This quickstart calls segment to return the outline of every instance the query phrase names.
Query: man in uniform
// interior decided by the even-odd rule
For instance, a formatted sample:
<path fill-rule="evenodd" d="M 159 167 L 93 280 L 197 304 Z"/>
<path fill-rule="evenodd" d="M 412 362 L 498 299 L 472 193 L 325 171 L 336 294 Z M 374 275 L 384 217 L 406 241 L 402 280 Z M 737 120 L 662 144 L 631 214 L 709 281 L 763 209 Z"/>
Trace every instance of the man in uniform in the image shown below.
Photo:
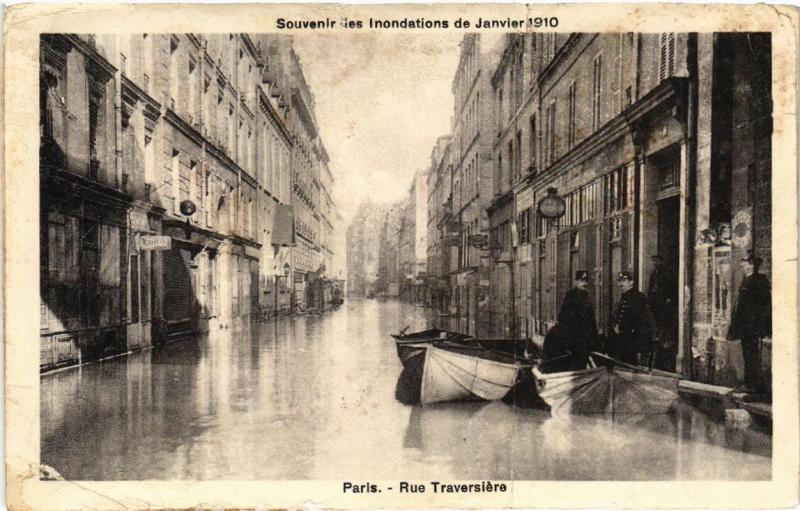
<path fill-rule="evenodd" d="M 741 283 L 728 334 L 728 339 L 741 339 L 745 374 L 744 386 L 739 390 L 758 393 L 765 392 L 761 371 L 761 338 L 771 336 L 771 294 L 770 283 L 767 277 L 757 272 L 762 260 L 751 251 L 746 257 L 742 258 L 740 266 L 745 277 Z"/>
<path fill-rule="evenodd" d="M 655 326 L 654 339 L 656 347 L 656 352 L 654 358 L 660 369 L 674 370 L 676 341 L 677 341 L 677 287 L 674 274 L 664 264 L 662 256 L 655 254 L 652 258 L 653 269 L 650 275 L 647 294 L 649 306 L 654 318 Z"/>
<path fill-rule="evenodd" d="M 567 293 L 557 317 L 559 332 L 559 343 L 564 351 L 569 351 L 572 355 L 572 369 L 585 369 L 587 364 L 590 352 L 596 348 L 597 338 L 597 329 L 595 315 L 590 296 L 588 292 L 589 275 L 587 271 L 582 270 L 576 272 L 573 287 Z"/>
<path fill-rule="evenodd" d="M 617 281 L 622 290 L 622 294 L 612 316 L 612 331 L 614 335 L 618 351 L 617 356 L 624 362 L 641 365 L 652 366 L 652 343 L 653 321 L 646 296 L 634 288 L 634 281 L 631 273 L 624 271 L 618 273 Z"/>

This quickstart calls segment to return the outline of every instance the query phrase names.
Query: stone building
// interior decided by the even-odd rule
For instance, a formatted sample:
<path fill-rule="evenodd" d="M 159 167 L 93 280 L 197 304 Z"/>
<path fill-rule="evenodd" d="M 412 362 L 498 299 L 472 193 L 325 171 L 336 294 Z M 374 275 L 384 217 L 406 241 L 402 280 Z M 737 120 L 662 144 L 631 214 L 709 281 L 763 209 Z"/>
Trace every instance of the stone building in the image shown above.
<path fill-rule="evenodd" d="M 399 234 L 400 272 L 400 295 L 403 300 L 413 303 L 424 303 L 424 284 L 426 276 L 427 236 L 427 210 L 428 204 L 427 181 L 427 171 L 417 171 L 409 188 L 408 196 L 403 208 Z"/>
<path fill-rule="evenodd" d="M 220 327 L 288 307 L 290 300 L 277 298 L 273 277 L 281 273 L 278 257 L 294 243 L 292 182 L 298 180 L 291 156 L 297 152 L 296 128 L 300 107 L 290 103 L 292 84 L 304 84 L 298 75 L 283 76 L 277 63 L 293 54 L 288 46 L 270 55 L 272 36 L 179 34 L 77 35 L 61 34 L 41 37 L 40 97 L 41 247 L 41 367 L 49 368 L 111 355 Z"/>
<path fill-rule="evenodd" d="M 498 125 L 494 148 L 496 196 L 489 209 L 494 256 L 492 301 L 502 311 L 492 329 L 522 335 L 541 335 L 551 326 L 576 269 L 588 270 L 599 329 L 607 332 L 609 319 L 620 293 L 614 279 L 618 271 L 633 271 L 638 289 L 646 292 L 653 269 L 652 256 L 661 255 L 670 282 L 665 313 L 672 326 L 665 332 L 657 364 L 696 379 L 730 384 L 742 377 L 738 343 L 724 340 L 732 304 L 739 281 L 738 261 L 748 249 L 755 249 L 765 261 L 762 271 L 770 275 L 770 148 L 771 123 L 769 34 L 642 34 L 631 33 L 573 34 L 507 35 L 502 59 L 492 78 Z M 537 214 L 536 205 L 552 188 L 566 202 L 566 215 L 551 222 Z"/>
<path fill-rule="evenodd" d="M 449 312 L 450 291 L 449 264 L 451 247 L 445 243 L 444 228 L 450 206 L 452 171 L 450 163 L 450 136 L 444 136 L 439 138 L 431 153 L 431 165 L 427 177 L 428 202 L 427 211 L 426 283 L 427 293 L 427 302 L 440 316 Z"/>
<path fill-rule="evenodd" d="M 404 220 L 408 206 L 407 200 L 403 199 L 391 205 L 387 208 L 380 224 L 378 251 L 378 276 L 376 284 L 376 296 L 385 297 L 399 297 L 403 277 L 401 270 L 401 231 L 405 229 Z M 409 250 L 410 246 L 405 248 Z"/>
<path fill-rule="evenodd" d="M 491 75 L 498 62 L 501 48 L 484 46 L 479 34 L 468 34 L 461 42 L 460 59 L 452 84 L 455 105 L 450 147 L 450 156 L 452 163 L 452 188 L 450 208 L 450 227 L 458 231 L 457 269 L 451 273 L 452 300 L 450 304 L 450 312 L 457 328 L 461 331 L 473 334 L 486 328 L 478 323 L 488 321 L 489 267 L 487 259 L 483 257 L 479 238 L 488 237 L 490 227 L 487 211 L 492 199 L 494 170 L 490 158 L 495 134 L 488 128 L 494 125 L 495 112 L 492 97 Z"/>
<path fill-rule="evenodd" d="M 348 227 L 346 240 L 347 248 L 347 296 L 354 298 L 370 298 L 375 296 L 377 292 L 376 288 L 379 274 L 379 262 L 380 242 L 386 211 L 384 206 L 367 201 L 360 204 L 358 209 Z"/>

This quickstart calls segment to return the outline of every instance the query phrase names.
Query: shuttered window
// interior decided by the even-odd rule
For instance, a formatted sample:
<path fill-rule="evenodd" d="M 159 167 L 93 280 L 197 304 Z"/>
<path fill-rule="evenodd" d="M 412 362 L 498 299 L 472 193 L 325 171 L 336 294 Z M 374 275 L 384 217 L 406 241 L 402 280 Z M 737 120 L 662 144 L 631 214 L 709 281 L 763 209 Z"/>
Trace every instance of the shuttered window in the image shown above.
<path fill-rule="evenodd" d="M 575 145 L 576 137 L 576 82 L 572 81 L 569 87 L 568 94 L 568 147 L 571 148 Z"/>
<path fill-rule="evenodd" d="M 592 131 L 596 131 L 600 127 L 601 117 L 602 75 L 602 55 L 597 55 L 593 62 L 593 74 L 592 97 Z"/>
<path fill-rule="evenodd" d="M 659 81 L 663 80 L 673 75 L 675 70 L 675 33 L 661 33 L 659 36 Z"/>

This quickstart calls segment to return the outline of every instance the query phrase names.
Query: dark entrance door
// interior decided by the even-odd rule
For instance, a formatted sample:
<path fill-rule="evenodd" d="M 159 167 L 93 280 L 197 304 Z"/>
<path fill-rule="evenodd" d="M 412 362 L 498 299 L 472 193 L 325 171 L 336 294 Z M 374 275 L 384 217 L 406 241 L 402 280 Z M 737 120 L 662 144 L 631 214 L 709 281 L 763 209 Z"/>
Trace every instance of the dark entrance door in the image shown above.
<path fill-rule="evenodd" d="M 662 258 L 661 267 L 657 276 L 651 276 L 648 286 L 648 294 L 651 298 L 654 318 L 656 322 L 656 334 L 658 342 L 658 349 L 656 364 L 661 369 L 674 370 L 677 350 L 678 328 L 678 293 L 679 257 L 679 196 L 674 196 L 662 199 L 657 202 L 657 241 L 658 253 Z"/>

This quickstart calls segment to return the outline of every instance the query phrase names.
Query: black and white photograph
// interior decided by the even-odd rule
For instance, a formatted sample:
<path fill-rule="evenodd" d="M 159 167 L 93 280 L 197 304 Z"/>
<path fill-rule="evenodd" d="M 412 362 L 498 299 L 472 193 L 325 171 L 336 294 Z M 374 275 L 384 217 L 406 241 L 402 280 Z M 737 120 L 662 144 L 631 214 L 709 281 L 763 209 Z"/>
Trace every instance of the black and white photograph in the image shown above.
<path fill-rule="evenodd" d="M 381 507 L 388 497 L 400 507 L 464 507 L 470 498 L 498 498 L 494 507 L 542 505 L 513 496 L 517 482 L 771 482 L 777 479 L 772 406 L 795 380 L 778 377 L 776 358 L 797 357 L 784 332 L 796 332 L 796 312 L 782 320 L 774 310 L 786 310 L 786 254 L 773 248 L 782 231 L 774 168 L 776 97 L 775 30 L 572 31 L 569 16 L 481 11 L 335 11 L 273 10 L 260 30 L 147 31 L 133 28 L 44 30 L 36 35 L 38 105 L 25 105 L 39 126 L 38 154 L 27 155 L 37 198 L 24 212 L 40 273 L 26 275 L 27 294 L 39 296 L 38 336 L 25 348 L 38 358 L 38 386 L 28 399 L 35 411 L 37 493 L 65 482 L 330 482 L 330 492 L 353 507 Z M 92 508 L 160 507 L 147 500 L 119 501 L 100 496 Z"/>

